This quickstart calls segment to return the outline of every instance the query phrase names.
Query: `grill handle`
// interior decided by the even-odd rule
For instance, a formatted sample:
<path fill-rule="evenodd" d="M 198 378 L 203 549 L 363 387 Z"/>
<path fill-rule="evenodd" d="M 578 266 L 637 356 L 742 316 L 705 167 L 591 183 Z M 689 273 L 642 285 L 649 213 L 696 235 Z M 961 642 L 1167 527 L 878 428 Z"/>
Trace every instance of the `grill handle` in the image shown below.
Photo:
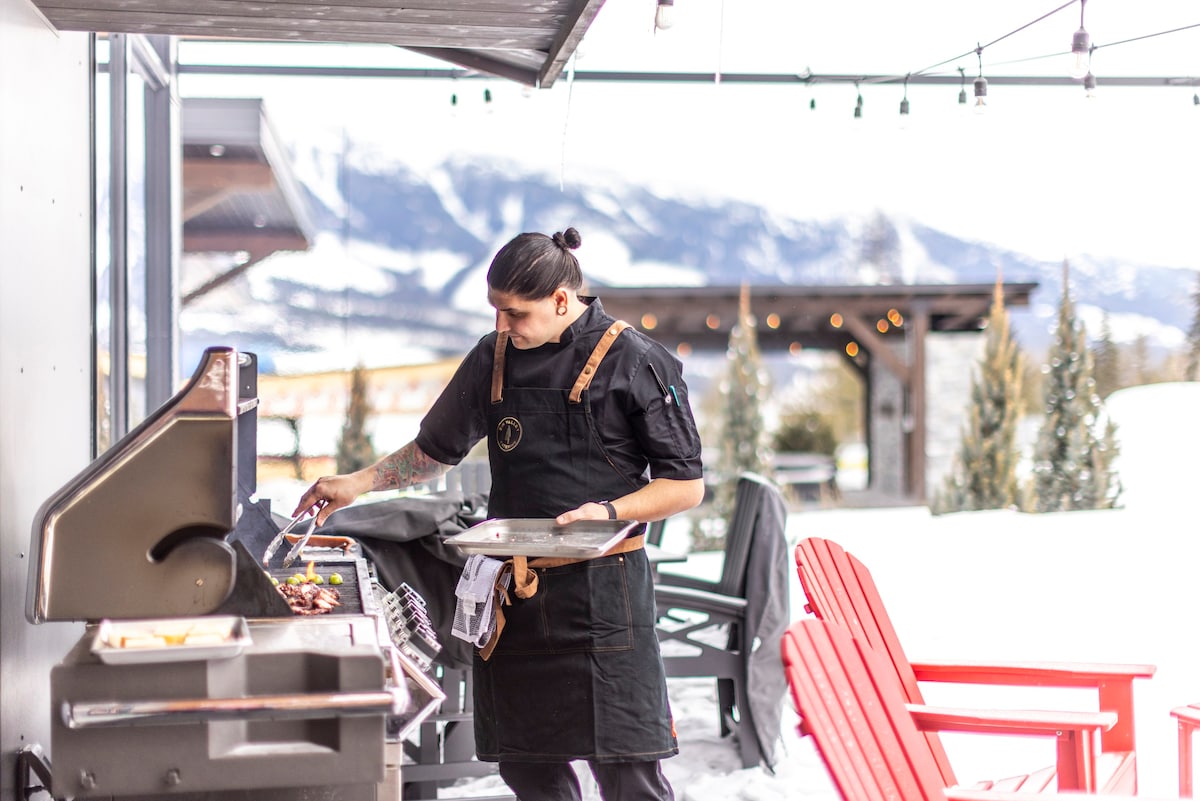
<path fill-rule="evenodd" d="M 209 721 L 319 719 L 401 713 L 407 704 L 407 693 L 402 689 L 397 688 L 379 691 L 267 695 L 227 698 L 176 699 L 133 701 L 63 703 L 61 709 L 64 724 L 71 729 L 183 724 Z"/>

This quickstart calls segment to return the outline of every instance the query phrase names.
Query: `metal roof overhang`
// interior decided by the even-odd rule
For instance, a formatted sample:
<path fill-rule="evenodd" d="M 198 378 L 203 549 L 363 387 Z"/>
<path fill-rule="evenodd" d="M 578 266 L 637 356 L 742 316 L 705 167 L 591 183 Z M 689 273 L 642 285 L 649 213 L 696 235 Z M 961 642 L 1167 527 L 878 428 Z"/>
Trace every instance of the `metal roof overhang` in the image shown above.
<path fill-rule="evenodd" d="M 243 273 L 247 268 L 277 251 L 307 250 L 315 233 L 298 180 L 294 176 L 285 152 L 268 119 L 260 99 L 211 98 L 185 98 L 181 106 L 183 252 L 188 253 L 245 253 L 247 257 L 231 270 L 212 277 L 183 294 L 184 304 Z"/>
<path fill-rule="evenodd" d="M 888 319 L 888 311 L 895 309 L 906 319 L 927 315 L 930 332 L 980 331 L 990 310 L 995 286 L 990 284 L 947 284 L 897 285 L 837 285 L 809 286 L 759 285 L 748 288 L 750 308 L 755 318 L 758 344 L 762 350 L 788 350 L 795 347 L 839 350 L 863 333 L 864 326 L 874 332 L 878 321 Z M 636 288 L 596 287 L 607 313 L 634 324 L 671 349 L 683 345 L 695 350 L 725 350 L 731 330 L 738 318 L 740 286 L 707 286 L 699 287 L 644 287 Z M 1005 306 L 1028 306 L 1037 283 L 1004 283 Z M 833 314 L 841 315 L 842 325 L 836 326 L 830 321 Z M 893 333 L 903 333 L 904 327 L 888 326 Z"/>
<path fill-rule="evenodd" d="M 319 4 L 258 0 L 244 3 L 239 0 L 32 0 L 41 12 L 59 30 L 164 35 L 268 41 L 392 44 L 472 70 L 484 72 L 535 87 L 549 87 L 558 78 L 605 0 L 423 0 L 402 6 L 381 0 L 328 0 Z"/>

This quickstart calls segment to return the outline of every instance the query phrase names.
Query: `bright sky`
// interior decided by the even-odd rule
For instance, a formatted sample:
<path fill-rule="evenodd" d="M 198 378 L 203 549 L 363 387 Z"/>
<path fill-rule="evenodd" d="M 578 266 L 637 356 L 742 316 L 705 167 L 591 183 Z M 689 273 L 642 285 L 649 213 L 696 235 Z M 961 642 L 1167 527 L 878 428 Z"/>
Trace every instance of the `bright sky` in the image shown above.
<path fill-rule="evenodd" d="M 1199 168 L 1193 151 L 1200 121 L 1188 70 L 1199 72 L 1200 28 L 1109 47 L 1105 45 L 1200 23 L 1200 9 L 1186 0 L 1090 0 L 1083 20 L 1092 37 L 1099 96 L 1086 101 L 1082 88 L 990 87 L 987 114 L 976 116 L 957 104 L 958 86 L 909 86 L 910 120 L 900 125 L 902 82 L 863 85 L 864 117 L 854 120 L 854 85 L 614 84 L 560 79 L 552 89 L 533 92 L 503 80 L 418 80 L 183 77 L 183 95 L 263 96 L 285 140 L 322 131 L 340 140 L 343 126 L 355 141 L 373 142 L 388 161 L 401 158 L 419 168 L 455 156 L 496 155 L 578 186 L 612 177 L 685 198 L 740 197 L 803 219 L 886 210 L 967 238 L 984 240 L 1050 260 L 1086 253 L 1135 261 L 1195 267 L 1190 233 Z M 674 28 L 653 32 L 653 0 L 609 0 L 581 46 L 576 64 L 580 71 L 614 70 L 904 75 L 965 54 L 934 71 L 957 76 L 957 65 L 966 69 L 968 95 L 979 68 L 973 49 L 984 43 L 983 75 L 1065 74 L 1071 36 L 1081 23 L 1078 2 L 1006 38 L 1064 4 L 1055 0 L 867 2 L 798 3 L 793 0 L 678 0 Z M 439 64 L 391 47 L 184 44 L 184 61 L 423 66 Z M 1105 75 L 1152 75 L 1178 78 L 1181 84 L 1162 88 L 1104 88 Z M 494 101 L 484 107 L 485 87 Z"/>

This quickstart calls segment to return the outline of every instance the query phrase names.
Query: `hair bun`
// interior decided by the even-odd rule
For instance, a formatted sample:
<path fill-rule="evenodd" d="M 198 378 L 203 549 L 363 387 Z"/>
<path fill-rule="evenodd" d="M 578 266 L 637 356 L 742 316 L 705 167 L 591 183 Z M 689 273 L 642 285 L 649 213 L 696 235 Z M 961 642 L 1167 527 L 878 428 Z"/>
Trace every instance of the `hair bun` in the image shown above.
<path fill-rule="evenodd" d="M 556 232 L 551 239 L 561 248 L 566 249 L 577 249 L 581 244 L 581 236 L 575 228 L 571 227 L 562 232 Z"/>

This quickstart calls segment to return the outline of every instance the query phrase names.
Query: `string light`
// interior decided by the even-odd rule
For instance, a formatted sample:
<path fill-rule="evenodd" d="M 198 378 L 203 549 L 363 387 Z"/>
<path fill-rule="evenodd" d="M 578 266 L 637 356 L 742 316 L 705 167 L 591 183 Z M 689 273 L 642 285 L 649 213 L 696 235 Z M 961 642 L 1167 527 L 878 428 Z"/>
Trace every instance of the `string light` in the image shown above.
<path fill-rule="evenodd" d="M 857 94 L 857 98 L 854 113 L 854 119 L 861 119 L 863 115 L 863 98 L 859 89 L 859 83 L 855 80 L 855 86 Z"/>
<path fill-rule="evenodd" d="M 904 82 L 904 93 L 900 105 L 899 112 L 902 118 L 906 118 L 910 112 L 910 104 L 907 95 L 907 89 L 909 76 L 906 76 Z"/>
<path fill-rule="evenodd" d="M 674 0 L 658 0 L 655 15 L 655 28 L 658 30 L 665 30 L 671 28 L 674 24 Z"/>
<path fill-rule="evenodd" d="M 1068 73 L 1072 78 L 1081 79 L 1085 77 L 1090 70 L 1090 60 L 1092 48 L 1090 37 L 1084 26 L 1084 15 L 1086 0 L 1079 0 L 1081 9 L 1079 29 L 1073 34 L 1071 49 L 1071 65 Z"/>
<path fill-rule="evenodd" d="M 1090 67 L 1091 59 L 1089 55 L 1089 68 L 1082 81 L 1085 92 L 1085 98 L 1089 100 L 1095 99 L 1096 95 L 1097 81 Z M 1094 46 L 1090 49 L 1095 50 Z"/>
<path fill-rule="evenodd" d="M 965 68 L 961 66 L 957 67 L 957 68 L 960 73 L 960 92 L 958 96 L 958 103 L 965 106 L 967 103 L 967 94 L 965 88 Z"/>
<path fill-rule="evenodd" d="M 977 46 L 976 53 L 979 64 L 979 73 L 974 82 L 974 87 L 975 105 L 974 109 L 976 114 L 983 114 L 986 110 L 986 101 L 988 84 L 986 79 L 982 76 L 982 54 L 983 50 L 982 46 Z"/>

